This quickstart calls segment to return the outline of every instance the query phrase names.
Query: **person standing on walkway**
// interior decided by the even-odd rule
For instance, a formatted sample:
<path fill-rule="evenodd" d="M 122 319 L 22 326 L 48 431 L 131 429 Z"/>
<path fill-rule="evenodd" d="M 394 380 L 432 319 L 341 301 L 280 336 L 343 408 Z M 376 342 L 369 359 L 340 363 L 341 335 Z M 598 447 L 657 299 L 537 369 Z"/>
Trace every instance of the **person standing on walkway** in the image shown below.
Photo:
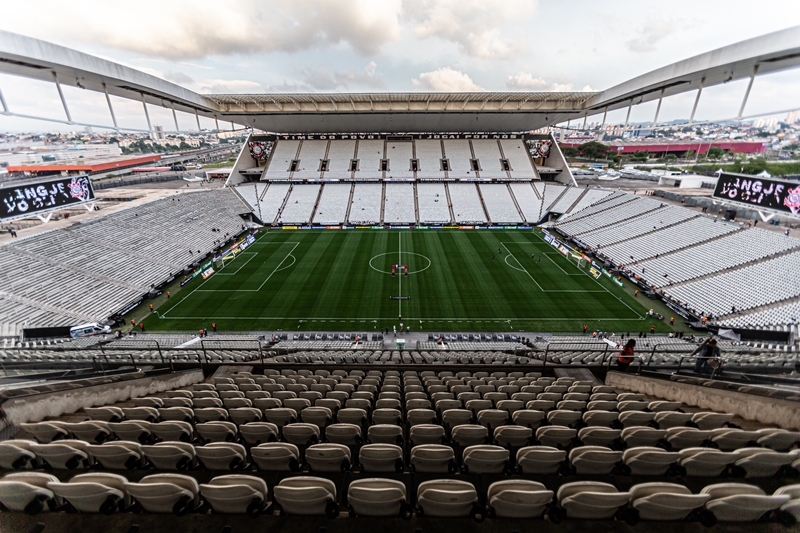
<path fill-rule="evenodd" d="M 709 374 L 712 372 L 712 368 L 715 368 L 721 356 L 721 353 L 717 345 L 717 341 L 712 337 L 710 337 L 694 350 L 691 355 L 696 355 L 695 366 L 695 373 L 702 374 Z"/>
<path fill-rule="evenodd" d="M 630 365 L 634 359 L 634 350 L 637 342 L 633 339 L 629 339 L 623 348 L 618 356 L 617 361 L 617 367 L 619 371 L 625 371 Z"/>

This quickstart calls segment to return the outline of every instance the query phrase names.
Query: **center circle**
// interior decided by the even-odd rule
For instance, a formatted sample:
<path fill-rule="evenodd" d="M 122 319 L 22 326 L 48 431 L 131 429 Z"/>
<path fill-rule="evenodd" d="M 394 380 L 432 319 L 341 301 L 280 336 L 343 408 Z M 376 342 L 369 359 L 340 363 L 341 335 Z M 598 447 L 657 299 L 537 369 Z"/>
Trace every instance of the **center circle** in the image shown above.
<path fill-rule="evenodd" d="M 406 252 L 404 251 L 399 253 L 402 258 L 403 255 L 412 256 L 417 256 L 423 258 L 427 263 L 426 267 L 416 270 L 409 270 L 408 274 L 410 275 L 423 272 L 429 268 L 432 264 L 431 260 L 426 256 L 422 254 L 411 252 Z M 386 256 L 397 256 L 399 252 L 385 252 L 387 253 L 378 254 L 370 259 L 369 266 L 375 271 L 386 274 L 391 275 L 391 270 L 382 270 L 376 267 L 373 263 L 376 259 Z"/>

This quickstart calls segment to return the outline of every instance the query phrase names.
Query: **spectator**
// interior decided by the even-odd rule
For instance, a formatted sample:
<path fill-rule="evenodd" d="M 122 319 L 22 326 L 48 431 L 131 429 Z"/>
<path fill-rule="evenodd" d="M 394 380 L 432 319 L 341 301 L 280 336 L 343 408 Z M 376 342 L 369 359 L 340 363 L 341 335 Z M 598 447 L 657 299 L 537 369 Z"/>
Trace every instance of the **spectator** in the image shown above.
<path fill-rule="evenodd" d="M 636 341 L 633 339 L 629 339 L 628 341 L 622 349 L 617 359 L 617 367 L 619 371 L 625 371 L 630 365 L 634 359 L 634 349 L 636 345 Z"/>
<path fill-rule="evenodd" d="M 695 363 L 695 372 L 699 374 L 710 374 L 714 368 L 718 365 L 721 354 L 716 341 L 713 337 L 709 337 L 699 346 L 693 351 L 691 355 L 697 355 Z"/>

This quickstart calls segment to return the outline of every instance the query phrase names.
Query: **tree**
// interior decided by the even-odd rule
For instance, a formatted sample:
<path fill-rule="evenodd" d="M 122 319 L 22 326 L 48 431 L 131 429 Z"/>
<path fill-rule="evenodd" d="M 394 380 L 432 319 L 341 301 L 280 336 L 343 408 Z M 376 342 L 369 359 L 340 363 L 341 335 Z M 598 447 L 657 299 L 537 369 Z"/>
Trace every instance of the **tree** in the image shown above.
<path fill-rule="evenodd" d="M 580 153 L 585 157 L 592 159 L 605 158 L 609 151 L 609 147 L 602 143 L 595 141 L 591 141 L 580 145 L 579 149 Z"/>
<path fill-rule="evenodd" d="M 690 150 L 686 152 L 685 152 L 683 156 L 684 159 L 691 159 L 695 157 L 696 152 L 694 150 Z"/>
<path fill-rule="evenodd" d="M 574 158 L 572 157 L 577 157 L 580 153 L 578 148 L 570 146 L 567 146 L 562 148 L 562 152 L 565 157 Z"/>
<path fill-rule="evenodd" d="M 718 159 L 722 157 L 725 153 L 726 152 L 722 149 L 717 147 L 711 147 L 707 152 L 707 157 L 711 159 Z"/>
<path fill-rule="evenodd" d="M 677 160 L 677 156 L 674 154 L 668 154 L 664 156 L 664 160 L 667 161 L 672 161 Z"/>

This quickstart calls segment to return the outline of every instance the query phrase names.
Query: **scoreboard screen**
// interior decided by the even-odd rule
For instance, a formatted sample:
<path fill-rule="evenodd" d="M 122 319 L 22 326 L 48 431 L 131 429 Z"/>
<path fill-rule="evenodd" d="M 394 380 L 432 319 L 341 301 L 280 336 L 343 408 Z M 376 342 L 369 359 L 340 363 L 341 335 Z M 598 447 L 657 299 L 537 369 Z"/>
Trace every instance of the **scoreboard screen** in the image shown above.
<path fill-rule="evenodd" d="M 23 218 L 39 213 L 70 206 L 94 200 L 95 196 L 90 179 L 86 176 L 76 176 L 38 182 L 28 182 L 17 185 L 11 184 L 6 187 L 0 188 L 0 221 Z"/>
<path fill-rule="evenodd" d="M 722 200 L 732 201 L 749 205 L 755 207 L 776 210 L 800 216 L 800 183 L 763 178 L 756 176 L 722 173 L 717 182 L 713 197 Z"/>

